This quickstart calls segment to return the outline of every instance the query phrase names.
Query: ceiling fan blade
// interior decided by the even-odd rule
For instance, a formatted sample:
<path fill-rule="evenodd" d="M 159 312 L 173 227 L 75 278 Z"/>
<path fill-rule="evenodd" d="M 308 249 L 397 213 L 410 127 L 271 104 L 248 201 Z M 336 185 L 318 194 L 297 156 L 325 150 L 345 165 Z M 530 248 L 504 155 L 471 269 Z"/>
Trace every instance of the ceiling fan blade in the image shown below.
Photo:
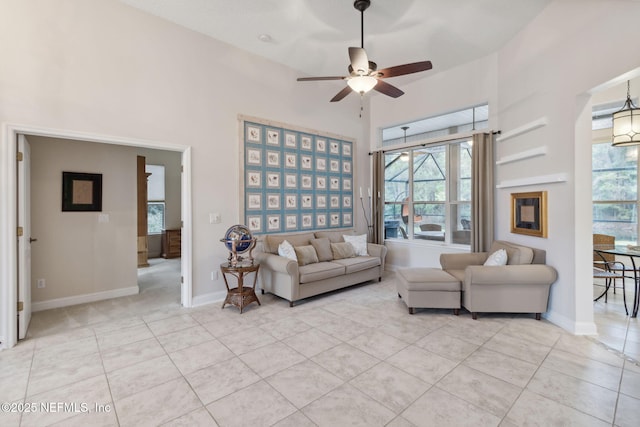
<path fill-rule="evenodd" d="M 373 89 L 379 92 L 394 98 L 396 98 L 404 94 L 404 92 L 396 87 L 382 80 L 378 79 L 378 81 L 376 85 Z"/>
<path fill-rule="evenodd" d="M 432 65 L 431 61 L 421 61 L 423 62 L 418 62 L 400 65 L 387 68 L 378 71 L 377 74 L 379 77 L 386 78 L 399 76 L 409 74 L 415 73 L 432 69 Z"/>
<path fill-rule="evenodd" d="M 346 86 L 346 87 L 336 94 L 330 101 L 331 102 L 336 102 L 341 100 L 345 97 L 350 93 L 354 91 L 348 86 Z"/>
<path fill-rule="evenodd" d="M 342 80 L 346 77 L 340 76 L 327 76 L 325 77 L 308 77 L 298 78 L 297 81 L 315 81 L 334 80 Z"/>
<path fill-rule="evenodd" d="M 366 52 L 363 48 L 353 47 L 349 47 L 348 50 L 352 68 L 356 74 L 369 74 L 369 63 L 368 58 Z"/>

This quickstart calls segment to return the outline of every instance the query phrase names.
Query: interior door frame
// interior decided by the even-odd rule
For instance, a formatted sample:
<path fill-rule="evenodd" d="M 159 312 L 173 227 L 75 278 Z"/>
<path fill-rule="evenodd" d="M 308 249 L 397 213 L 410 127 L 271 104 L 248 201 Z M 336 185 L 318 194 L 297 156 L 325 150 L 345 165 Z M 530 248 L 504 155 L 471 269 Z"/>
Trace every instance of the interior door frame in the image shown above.
<path fill-rule="evenodd" d="M 181 302 L 183 307 L 193 307 L 192 274 L 192 216 L 191 147 L 166 142 L 143 140 L 121 137 L 8 123 L 2 123 L 0 143 L 0 212 L 0 349 L 13 347 L 17 342 L 17 225 L 17 168 L 16 155 L 18 135 L 50 137 L 116 145 L 121 145 L 182 152 L 181 197 L 182 234 L 181 265 L 182 282 L 181 291 Z"/>

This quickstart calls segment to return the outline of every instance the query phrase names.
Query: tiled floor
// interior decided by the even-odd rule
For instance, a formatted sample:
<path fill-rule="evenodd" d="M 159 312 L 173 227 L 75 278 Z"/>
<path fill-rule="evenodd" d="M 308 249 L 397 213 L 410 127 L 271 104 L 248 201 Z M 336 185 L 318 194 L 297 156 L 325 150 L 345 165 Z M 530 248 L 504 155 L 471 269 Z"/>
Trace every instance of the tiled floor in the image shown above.
<path fill-rule="evenodd" d="M 371 283 L 310 300 L 289 309 L 288 302 L 269 295 L 259 295 L 262 305 L 251 304 L 241 316 L 235 306 L 221 310 L 218 304 L 190 310 L 173 305 L 148 313 L 132 299 L 122 302 L 129 310 L 118 311 L 118 302 L 111 301 L 116 317 L 99 305 L 71 312 L 35 313 L 33 337 L 0 354 L 0 402 L 37 404 L 24 413 L 0 412 L 0 425 L 129 426 L 161 425 L 218 426 L 463 426 L 552 426 L 637 426 L 640 419 L 640 366 L 591 338 L 573 336 L 545 321 L 535 321 L 531 316 L 481 315 L 476 322 L 465 311 L 458 317 L 445 310 L 418 310 L 412 317 L 396 294 L 394 273 L 387 274 L 382 283 Z M 604 312 L 616 305 L 610 299 Z M 86 320 L 97 313 L 99 322 Z"/>

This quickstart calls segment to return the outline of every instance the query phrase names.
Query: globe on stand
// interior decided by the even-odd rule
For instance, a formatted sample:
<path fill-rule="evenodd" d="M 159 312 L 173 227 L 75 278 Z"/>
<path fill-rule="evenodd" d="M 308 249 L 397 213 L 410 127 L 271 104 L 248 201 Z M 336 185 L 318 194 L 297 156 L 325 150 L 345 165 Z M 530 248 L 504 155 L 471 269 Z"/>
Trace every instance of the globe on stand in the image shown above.
<path fill-rule="evenodd" d="M 257 239 L 253 237 L 249 229 L 245 225 L 237 224 L 229 228 L 226 232 L 224 238 L 219 240 L 223 242 L 230 253 L 228 259 L 229 265 L 234 267 L 245 260 L 238 254 L 242 254 L 248 251 L 249 253 L 247 260 L 249 264 L 253 264 L 253 259 L 251 254 L 252 250 L 255 246 Z"/>

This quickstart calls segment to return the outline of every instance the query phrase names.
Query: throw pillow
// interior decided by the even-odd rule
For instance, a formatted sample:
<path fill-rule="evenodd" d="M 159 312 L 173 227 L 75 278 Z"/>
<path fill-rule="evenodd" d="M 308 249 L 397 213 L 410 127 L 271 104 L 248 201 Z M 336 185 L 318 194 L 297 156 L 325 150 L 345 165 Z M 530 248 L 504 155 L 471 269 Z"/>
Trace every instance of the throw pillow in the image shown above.
<path fill-rule="evenodd" d="M 327 238 L 319 238 L 317 239 L 311 239 L 310 242 L 314 248 L 317 254 L 319 262 L 327 261 L 331 261 L 333 258 L 333 253 L 332 253 L 330 240 Z"/>
<path fill-rule="evenodd" d="M 351 235 L 343 235 L 345 242 L 352 244 L 354 248 L 356 256 L 368 256 L 367 247 L 367 234 L 355 236 Z"/>
<path fill-rule="evenodd" d="M 500 249 L 491 254 L 487 259 L 484 264 L 486 266 L 501 266 L 507 264 L 508 257 L 506 252 L 504 249 Z"/>
<path fill-rule="evenodd" d="M 331 243 L 331 248 L 333 255 L 333 259 L 337 260 L 342 259 L 355 257 L 356 256 L 354 248 L 352 244 L 345 242 L 338 243 Z"/>
<path fill-rule="evenodd" d="M 318 259 L 316 252 L 313 246 L 309 245 L 303 246 L 294 247 L 295 253 L 297 257 L 299 266 L 303 266 L 308 264 L 317 263 Z"/>
<path fill-rule="evenodd" d="M 294 249 L 292 245 L 286 240 L 284 240 L 278 247 L 278 255 L 279 255 L 292 260 L 297 261 L 297 257 Z"/>

